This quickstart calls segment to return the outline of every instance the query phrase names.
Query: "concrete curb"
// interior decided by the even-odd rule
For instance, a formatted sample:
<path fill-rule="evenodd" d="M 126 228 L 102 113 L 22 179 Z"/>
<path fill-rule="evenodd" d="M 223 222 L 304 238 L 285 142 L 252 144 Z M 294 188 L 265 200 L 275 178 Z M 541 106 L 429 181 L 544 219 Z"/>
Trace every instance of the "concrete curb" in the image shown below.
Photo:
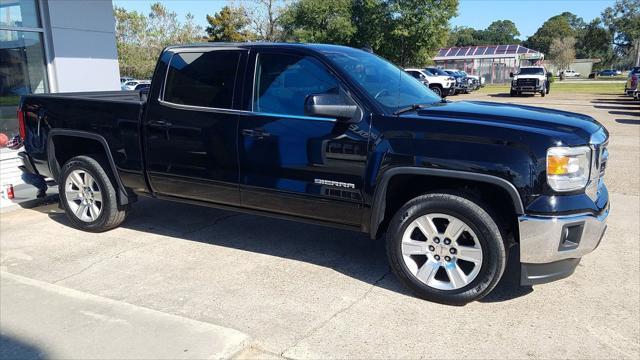
<path fill-rule="evenodd" d="M 0 358 L 22 357 L 25 346 L 45 354 L 47 358 L 80 358 L 193 359 L 227 359 L 242 351 L 249 343 L 249 336 L 236 330 L 194 320 L 90 294 L 9 273 L 0 270 L 1 289 L 0 296 L 0 322 L 2 330 L 0 337 Z"/>

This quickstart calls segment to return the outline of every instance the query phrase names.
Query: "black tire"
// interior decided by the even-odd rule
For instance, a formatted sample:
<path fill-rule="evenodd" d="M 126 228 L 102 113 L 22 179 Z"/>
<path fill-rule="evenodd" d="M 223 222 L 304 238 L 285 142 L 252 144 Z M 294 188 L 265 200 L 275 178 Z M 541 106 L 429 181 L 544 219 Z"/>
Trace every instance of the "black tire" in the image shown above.
<path fill-rule="evenodd" d="M 399 280 L 419 297 L 426 300 L 451 305 L 462 305 L 482 298 L 492 291 L 499 281 L 505 269 L 507 258 L 507 249 L 500 230 L 494 219 L 485 209 L 490 209 L 468 195 L 459 194 L 453 193 L 434 193 L 422 195 L 409 201 L 395 214 L 388 227 L 386 238 L 387 253 L 392 270 Z M 474 279 L 465 286 L 454 290 L 443 290 L 429 286 L 416 278 L 406 266 L 402 253 L 402 239 L 404 232 L 411 223 L 421 215 L 439 213 L 451 215 L 461 220 L 470 227 L 477 237 L 483 252 L 483 257 L 479 272 Z"/>
<path fill-rule="evenodd" d="M 540 93 L 542 97 L 545 97 L 547 92 L 545 87 Z"/>
<path fill-rule="evenodd" d="M 433 86 L 429 88 L 437 95 L 442 98 L 446 97 L 442 95 L 444 94 L 444 93 L 441 87 L 436 85 Z"/>
<path fill-rule="evenodd" d="M 125 219 L 127 212 L 127 208 L 119 208 L 118 204 L 114 179 L 105 160 L 99 156 L 95 155 L 89 156 L 84 155 L 77 156 L 67 161 L 62 167 L 60 177 L 60 188 L 59 193 L 60 201 L 65 210 L 67 217 L 75 228 L 91 232 L 103 232 L 114 228 L 120 225 Z M 99 187 L 102 196 L 101 209 L 100 213 L 94 221 L 82 221 L 72 210 L 67 200 L 66 190 L 69 176 L 74 170 L 81 170 L 91 175 Z"/>
<path fill-rule="evenodd" d="M 511 90 L 510 92 L 510 96 L 512 97 L 516 96 L 516 92 L 515 90 Z"/>

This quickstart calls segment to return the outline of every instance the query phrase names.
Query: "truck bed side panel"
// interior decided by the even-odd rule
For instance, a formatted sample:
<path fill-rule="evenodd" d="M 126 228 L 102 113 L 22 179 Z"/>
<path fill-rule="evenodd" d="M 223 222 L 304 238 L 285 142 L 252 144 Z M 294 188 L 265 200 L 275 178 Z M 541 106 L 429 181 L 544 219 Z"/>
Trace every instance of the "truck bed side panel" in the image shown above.
<path fill-rule="evenodd" d="M 48 138 L 54 128 L 56 137 L 68 130 L 83 131 L 99 135 L 105 139 L 107 143 L 117 169 L 118 175 L 125 187 L 138 191 L 146 191 L 143 173 L 143 164 L 140 141 L 139 121 L 143 103 L 127 93 L 118 94 L 112 93 L 84 93 L 80 94 L 31 96 L 25 97 L 22 108 L 25 113 L 25 121 L 27 133 L 25 144 L 26 150 L 33 159 L 38 172 L 47 176 L 52 176 L 52 168 L 47 159 L 47 148 Z M 74 137 L 68 137 L 58 141 L 73 141 Z"/>

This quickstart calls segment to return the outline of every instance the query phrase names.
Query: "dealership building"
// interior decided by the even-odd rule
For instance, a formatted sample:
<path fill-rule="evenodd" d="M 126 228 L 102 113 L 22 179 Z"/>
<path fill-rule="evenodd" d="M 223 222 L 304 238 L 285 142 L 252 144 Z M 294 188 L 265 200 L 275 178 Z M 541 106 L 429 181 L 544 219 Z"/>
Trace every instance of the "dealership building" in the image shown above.
<path fill-rule="evenodd" d="M 538 65 L 543 63 L 544 58 L 544 54 L 538 51 L 530 49 L 520 45 L 489 45 L 485 46 L 474 46 L 441 48 L 434 60 L 437 67 L 447 69 L 452 69 L 463 70 L 469 74 L 483 76 L 485 79 L 486 83 L 505 83 L 510 81 L 509 73 L 516 72 L 520 66 Z"/>
<path fill-rule="evenodd" d="M 0 131 L 10 136 L 17 133 L 16 108 L 20 95 L 35 93 L 69 92 L 103 90 L 119 90 L 120 86 L 112 0 L 93 0 L 89 1 L 67 0 L 0 0 Z M 19 183 L 19 171 L 16 166 L 18 162 L 15 151 L 0 148 L 0 180 L 2 184 Z"/>

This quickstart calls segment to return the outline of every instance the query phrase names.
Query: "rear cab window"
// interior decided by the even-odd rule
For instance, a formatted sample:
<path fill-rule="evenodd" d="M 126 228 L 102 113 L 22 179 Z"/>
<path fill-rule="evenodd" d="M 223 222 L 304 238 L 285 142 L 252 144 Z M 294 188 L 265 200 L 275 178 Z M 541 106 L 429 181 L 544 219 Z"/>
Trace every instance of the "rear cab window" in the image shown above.
<path fill-rule="evenodd" d="M 182 52 L 174 54 L 171 59 L 168 67 L 162 100 L 172 104 L 225 109 L 232 109 L 237 74 L 241 56 L 241 52 L 236 50 L 214 50 L 203 52 Z"/>

